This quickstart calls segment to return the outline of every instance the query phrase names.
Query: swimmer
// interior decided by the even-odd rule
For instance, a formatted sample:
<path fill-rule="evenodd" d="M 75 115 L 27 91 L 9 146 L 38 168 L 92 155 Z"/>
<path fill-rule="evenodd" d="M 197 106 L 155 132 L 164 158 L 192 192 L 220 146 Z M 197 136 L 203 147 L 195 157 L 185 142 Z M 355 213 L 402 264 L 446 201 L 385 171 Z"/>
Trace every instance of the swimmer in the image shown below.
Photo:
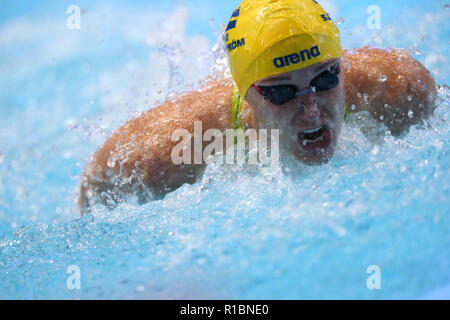
<path fill-rule="evenodd" d="M 172 162 L 171 151 L 180 142 L 171 140 L 173 132 L 178 129 L 194 130 L 194 121 L 201 121 L 203 132 L 212 128 L 222 131 L 237 126 L 246 129 L 279 129 L 280 152 L 292 156 L 307 165 L 320 165 L 330 160 L 335 152 L 345 114 L 350 112 L 367 111 L 374 119 L 385 124 L 393 135 L 399 135 L 432 114 L 436 97 L 435 82 L 426 68 L 405 51 L 398 49 L 368 47 L 352 50 L 341 50 L 339 31 L 329 16 L 315 0 L 244 0 L 233 13 L 224 35 L 232 79 L 219 80 L 207 79 L 204 86 L 196 91 L 185 93 L 129 121 L 116 131 L 97 152 L 85 169 L 82 179 L 79 203 L 82 213 L 87 213 L 94 204 L 99 203 L 112 207 L 130 194 L 137 195 L 140 202 L 160 197 L 186 183 L 194 183 L 204 170 L 205 164 L 177 165 Z"/>

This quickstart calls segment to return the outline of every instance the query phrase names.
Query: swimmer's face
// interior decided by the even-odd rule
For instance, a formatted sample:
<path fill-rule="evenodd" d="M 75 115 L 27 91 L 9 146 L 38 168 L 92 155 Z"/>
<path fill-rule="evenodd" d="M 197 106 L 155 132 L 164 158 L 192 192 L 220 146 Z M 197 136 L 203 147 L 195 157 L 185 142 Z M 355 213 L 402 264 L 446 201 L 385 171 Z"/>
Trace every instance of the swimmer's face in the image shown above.
<path fill-rule="evenodd" d="M 330 59 L 299 70 L 292 71 L 263 79 L 255 83 L 256 86 L 267 86 L 294 85 L 298 90 L 308 88 L 312 80 L 327 69 L 339 63 L 340 69 L 338 76 L 339 84 L 332 90 L 311 92 L 294 98 L 281 105 L 277 105 L 267 99 L 252 86 L 248 91 L 245 98 L 252 108 L 254 119 L 259 129 L 279 129 L 280 139 L 280 149 L 291 154 L 304 163 L 310 165 L 317 165 L 327 162 L 334 154 L 345 113 L 345 97 L 343 64 L 340 59 Z"/>

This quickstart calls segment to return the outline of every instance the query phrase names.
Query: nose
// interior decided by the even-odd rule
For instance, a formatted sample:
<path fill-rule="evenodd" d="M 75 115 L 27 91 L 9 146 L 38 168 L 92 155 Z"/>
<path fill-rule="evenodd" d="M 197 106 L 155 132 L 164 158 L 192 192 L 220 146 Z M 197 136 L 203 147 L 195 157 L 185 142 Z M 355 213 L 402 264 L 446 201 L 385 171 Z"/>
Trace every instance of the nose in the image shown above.
<path fill-rule="evenodd" d="M 309 122 L 314 122 L 318 120 L 320 116 L 320 111 L 318 107 L 317 101 L 318 100 L 314 99 L 313 94 L 308 94 L 300 97 L 297 101 L 299 109 L 299 111 L 296 116 L 299 120 Z"/>

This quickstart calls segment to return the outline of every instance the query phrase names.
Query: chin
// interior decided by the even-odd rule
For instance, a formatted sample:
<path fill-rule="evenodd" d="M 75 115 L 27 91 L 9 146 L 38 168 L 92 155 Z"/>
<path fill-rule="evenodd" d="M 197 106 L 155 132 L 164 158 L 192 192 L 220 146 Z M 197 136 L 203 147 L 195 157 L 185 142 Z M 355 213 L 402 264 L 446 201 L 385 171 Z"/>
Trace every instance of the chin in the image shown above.
<path fill-rule="evenodd" d="M 332 156 L 327 154 L 319 155 L 299 154 L 295 154 L 296 158 L 302 162 L 303 164 L 311 166 L 319 166 L 325 164 L 331 160 Z"/>
<path fill-rule="evenodd" d="M 335 152 L 335 150 L 334 146 L 330 145 L 329 147 L 325 149 L 321 149 L 320 151 L 313 152 L 303 151 L 305 150 L 300 150 L 298 146 L 296 146 L 296 149 L 294 153 L 295 158 L 301 162 L 306 165 L 313 166 L 317 166 L 325 164 L 329 162 L 332 158 Z"/>

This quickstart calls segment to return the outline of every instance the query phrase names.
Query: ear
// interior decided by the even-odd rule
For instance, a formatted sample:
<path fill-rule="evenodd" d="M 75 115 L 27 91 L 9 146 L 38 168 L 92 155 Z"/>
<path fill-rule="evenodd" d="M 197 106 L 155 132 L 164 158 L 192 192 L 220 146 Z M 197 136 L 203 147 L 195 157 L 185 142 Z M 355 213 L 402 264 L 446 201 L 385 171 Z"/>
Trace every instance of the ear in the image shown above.
<path fill-rule="evenodd" d="M 244 97 L 243 96 L 243 100 L 247 102 L 248 104 L 250 99 L 251 100 L 250 98 L 249 100 L 249 97 L 251 94 L 252 87 L 250 87 L 247 91 Z"/>

